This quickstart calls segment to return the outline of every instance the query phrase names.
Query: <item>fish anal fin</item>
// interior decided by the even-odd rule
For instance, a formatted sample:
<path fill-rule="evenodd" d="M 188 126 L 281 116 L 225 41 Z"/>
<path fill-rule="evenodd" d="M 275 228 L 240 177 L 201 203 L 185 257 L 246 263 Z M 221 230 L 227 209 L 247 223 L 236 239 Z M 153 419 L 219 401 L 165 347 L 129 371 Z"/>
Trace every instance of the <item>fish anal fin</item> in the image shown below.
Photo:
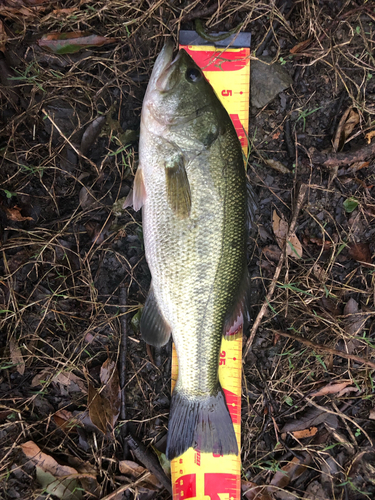
<path fill-rule="evenodd" d="M 146 197 L 146 192 L 144 180 L 143 170 L 139 167 L 137 170 L 134 180 L 133 199 L 133 207 L 135 211 L 138 211 L 143 205 L 145 201 Z"/>
<path fill-rule="evenodd" d="M 182 155 L 179 155 L 166 162 L 165 166 L 168 203 L 175 215 L 180 219 L 184 219 L 189 217 L 191 209 L 191 194 L 189 180 L 186 172 L 184 160 Z"/>
<path fill-rule="evenodd" d="M 245 268 L 238 288 L 231 307 L 226 316 L 223 333 L 227 340 L 236 340 L 242 333 L 242 328 L 244 321 L 244 316 L 247 311 L 247 302 L 250 286 L 247 268 Z"/>
<path fill-rule="evenodd" d="M 166 456 L 170 460 L 183 454 L 188 448 L 192 447 L 198 449 L 202 452 L 214 453 L 219 455 L 238 454 L 238 446 L 232 420 L 228 410 L 222 389 L 219 384 L 216 390 L 211 396 L 195 398 L 184 394 L 175 389 L 173 393 L 172 398 L 168 430 L 168 434 Z"/>
<path fill-rule="evenodd" d="M 142 336 L 146 343 L 158 347 L 165 345 L 169 340 L 171 333 L 171 328 L 163 316 L 157 303 L 153 289 L 151 284 L 150 290 L 142 313 L 140 324 L 140 328 Z"/>

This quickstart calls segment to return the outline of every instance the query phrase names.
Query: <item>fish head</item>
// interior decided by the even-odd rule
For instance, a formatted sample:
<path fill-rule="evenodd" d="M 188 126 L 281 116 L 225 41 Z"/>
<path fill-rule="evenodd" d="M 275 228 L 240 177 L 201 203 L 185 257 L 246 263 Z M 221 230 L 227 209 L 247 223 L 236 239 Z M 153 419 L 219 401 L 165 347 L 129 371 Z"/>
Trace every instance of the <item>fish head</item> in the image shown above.
<path fill-rule="evenodd" d="M 205 146 L 210 144 L 219 134 L 228 120 L 228 116 L 202 71 L 187 52 L 182 48 L 173 59 L 173 47 L 172 43 L 167 43 L 163 48 L 156 61 L 154 67 L 145 96 L 142 113 L 142 120 L 145 125 L 159 135 L 165 136 L 172 141 L 178 141 L 181 145 L 181 136 L 190 137 L 190 143 L 198 141 Z"/>

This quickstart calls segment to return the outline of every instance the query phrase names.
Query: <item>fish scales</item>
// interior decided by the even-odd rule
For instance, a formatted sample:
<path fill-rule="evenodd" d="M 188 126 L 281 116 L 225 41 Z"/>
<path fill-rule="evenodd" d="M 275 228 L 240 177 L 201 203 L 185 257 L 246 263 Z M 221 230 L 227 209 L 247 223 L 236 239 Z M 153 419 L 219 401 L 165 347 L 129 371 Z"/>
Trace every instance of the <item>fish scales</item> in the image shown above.
<path fill-rule="evenodd" d="M 218 379 L 219 354 L 222 336 L 238 318 L 242 312 L 247 280 L 246 255 L 246 181 L 240 144 L 229 116 L 200 70 L 183 49 L 172 61 L 172 46 L 166 45 L 155 63 L 143 104 L 141 122 L 140 151 L 140 165 L 136 175 L 133 200 L 134 208 L 142 208 L 142 216 L 146 258 L 151 272 L 152 283 L 141 321 L 141 332 L 146 341 L 154 345 L 162 345 L 167 342 L 171 331 L 175 343 L 179 365 L 178 379 L 172 397 L 167 449 L 168 458 L 174 458 L 191 446 L 201 450 L 225 454 L 238 452 L 234 430 Z"/>

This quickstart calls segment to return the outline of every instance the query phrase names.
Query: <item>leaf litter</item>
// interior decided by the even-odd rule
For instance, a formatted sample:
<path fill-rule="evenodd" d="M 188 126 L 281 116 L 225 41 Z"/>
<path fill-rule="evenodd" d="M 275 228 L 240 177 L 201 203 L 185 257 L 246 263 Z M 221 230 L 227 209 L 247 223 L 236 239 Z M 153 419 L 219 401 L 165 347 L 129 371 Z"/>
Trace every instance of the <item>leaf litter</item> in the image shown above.
<path fill-rule="evenodd" d="M 41 489 L 32 460 L 21 461 L 19 447 L 30 439 L 59 464 L 66 463 L 79 474 L 70 476 L 83 491 L 81 497 L 127 494 L 128 498 L 172 498 L 166 489 L 139 488 L 131 474 L 118 473 L 120 460 L 139 461 L 131 452 L 124 457 L 122 433 L 125 428 L 145 443 L 152 454 L 154 444 L 162 455 L 170 400 L 170 366 L 168 348 L 158 352 L 146 348 L 132 319 L 143 304 L 149 287 L 149 272 L 145 263 L 141 219 L 129 209 L 117 210 L 116 203 L 127 198 L 136 168 L 140 108 L 152 65 L 173 25 L 192 30 L 195 17 L 203 19 L 209 31 L 232 29 L 243 21 L 243 30 L 252 31 L 252 52 L 280 64 L 293 78 L 293 88 L 286 89 L 260 110 L 250 110 L 248 174 L 260 201 L 260 216 L 249 235 L 250 313 L 253 325 L 266 295 L 268 303 L 244 366 L 244 390 L 242 417 L 242 469 L 249 498 L 290 497 L 372 499 L 371 454 L 359 455 L 374 442 L 373 374 L 370 367 L 357 360 L 374 360 L 374 303 L 372 262 L 375 221 L 373 123 L 374 78 L 372 16 L 366 2 L 339 7 L 337 3 L 300 2 L 292 5 L 269 2 L 207 1 L 208 6 L 142 2 L 137 6 L 112 0 L 95 4 L 74 1 L 67 6 L 22 0 L 1 2 L 0 17 L 2 28 L 0 129 L 1 149 L 0 233 L 2 248 L 0 291 L 2 368 L 0 377 L 2 462 L 8 472 L 0 488 L 19 498 L 34 498 Z M 130 318 L 125 382 L 126 418 L 119 417 L 119 386 L 111 374 L 122 336 L 122 317 Z M 62 496 L 81 494 L 38 465 L 38 479 Z M 91 385 L 91 405 L 98 411 L 105 406 L 104 419 L 96 415 L 101 431 L 89 417 L 88 379 Z M 304 471 L 298 478 L 283 468 L 289 463 Z M 306 196 L 296 211 L 300 184 L 306 185 Z M 120 306 L 120 287 L 128 289 L 128 304 Z M 85 210 L 80 204 L 80 191 L 84 185 L 88 196 Z M 78 458 L 92 467 L 86 473 L 72 458 Z M 270 485 L 275 478 L 289 477 L 288 484 Z M 307 451 L 314 461 L 304 469 L 304 455 Z M 89 487 L 96 473 L 101 490 Z M 332 179 L 332 165 L 341 165 L 336 178 Z M 282 221 L 273 229 L 273 210 Z M 263 161 L 270 157 L 283 172 Z M 295 240 L 285 241 L 292 225 Z M 50 48 L 41 47 L 32 40 L 44 40 Z M 83 29 L 96 38 L 84 41 Z M 293 332 L 293 339 L 273 332 Z M 103 365 L 109 377 L 99 380 Z M 273 279 L 276 284 L 273 294 L 267 294 Z M 61 39 L 72 33 L 77 39 Z"/>

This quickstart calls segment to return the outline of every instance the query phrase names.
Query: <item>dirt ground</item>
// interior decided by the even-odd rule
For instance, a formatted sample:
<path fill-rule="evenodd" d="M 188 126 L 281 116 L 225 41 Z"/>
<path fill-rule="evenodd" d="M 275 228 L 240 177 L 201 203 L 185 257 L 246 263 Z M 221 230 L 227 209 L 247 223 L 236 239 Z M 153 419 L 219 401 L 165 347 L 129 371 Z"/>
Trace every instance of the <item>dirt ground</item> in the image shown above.
<path fill-rule="evenodd" d="M 248 264 L 251 277 L 251 320 L 245 332 L 242 395 L 242 475 L 243 499 L 371 499 L 375 497 L 375 410 L 374 397 L 375 333 L 374 323 L 375 181 L 375 4 L 365 0 L 236 1 L 124 0 L 81 1 L 0 0 L 0 226 L 1 248 L 0 311 L 0 492 L 4 499 L 58 498 L 63 499 L 171 499 L 170 493 L 160 483 L 163 474 L 148 461 L 159 458 L 168 476 L 168 464 L 163 463 L 170 399 L 171 346 L 157 350 L 148 348 L 139 336 L 139 319 L 151 279 L 144 253 L 140 213 L 121 209 L 137 168 L 141 103 L 154 61 L 167 36 L 177 41 L 179 29 L 194 29 L 196 19 L 201 19 L 208 32 L 240 28 L 252 32 L 252 58 L 268 56 L 288 71 L 293 83 L 262 108 L 250 107 L 248 174 L 260 203 L 248 244 Z M 60 52 L 51 33 L 84 32 L 94 35 L 82 48 L 64 45 Z M 145 448 L 125 438 L 130 432 Z M 38 460 L 29 460 L 41 449 Z"/>

